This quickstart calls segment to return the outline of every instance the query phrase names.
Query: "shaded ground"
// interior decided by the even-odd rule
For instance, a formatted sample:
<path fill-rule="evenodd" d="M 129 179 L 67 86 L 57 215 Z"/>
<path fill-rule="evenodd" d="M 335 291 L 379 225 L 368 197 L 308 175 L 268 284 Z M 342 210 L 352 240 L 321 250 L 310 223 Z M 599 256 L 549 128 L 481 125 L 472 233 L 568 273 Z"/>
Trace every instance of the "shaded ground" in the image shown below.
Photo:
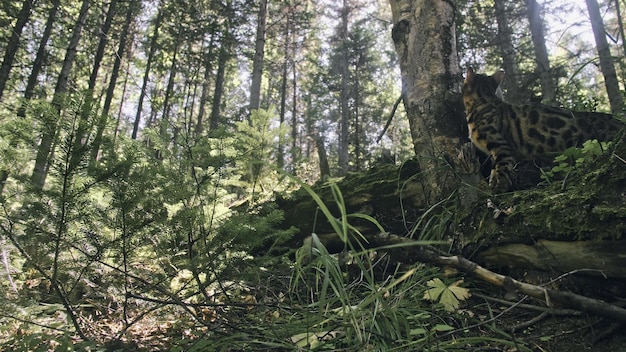
<path fill-rule="evenodd" d="M 541 352 L 582 351 L 614 352 L 619 351 L 626 351 L 626 330 L 624 325 L 610 320 L 563 308 L 557 306 L 552 310 L 546 308 L 544 303 L 532 298 L 515 295 L 508 297 L 506 292 L 493 287 L 489 287 L 482 283 L 476 283 L 473 296 L 467 305 L 472 307 L 481 321 L 489 321 L 508 333 L 514 338 L 524 342 L 535 351 Z M 583 294 L 589 297 L 601 299 L 610 296 L 614 299 L 616 294 L 623 297 L 626 292 L 626 282 L 609 280 L 601 278 L 590 279 L 577 277 L 570 279 L 566 277 L 558 288 L 563 290 L 572 289 L 579 294 Z M 553 278 L 548 276 L 544 273 L 525 273 L 520 271 L 519 275 L 509 274 L 531 282 L 538 280 L 549 281 Z M 589 287 L 577 286 L 583 281 L 593 285 Z"/>
<path fill-rule="evenodd" d="M 84 330 L 97 339 L 89 344 L 75 338 L 69 339 L 51 330 L 45 334 L 28 332 L 29 324 L 15 324 L 11 330 L 4 326 L 0 335 L 0 346 L 5 350 L 39 351 L 60 350 L 66 345 L 80 350 L 133 351 L 295 351 L 295 347 L 287 348 L 289 335 L 285 333 L 286 324 L 297 324 L 294 313 L 304 308 L 301 302 L 296 302 L 286 295 L 292 270 L 288 262 L 284 262 L 261 274 L 258 282 L 249 284 L 258 305 L 247 307 L 235 304 L 223 307 L 185 308 L 170 304 L 137 301 L 129 307 L 128 315 L 134 317 L 158 307 L 137 322 L 117 342 L 123 317 L 120 310 L 103 311 L 91 317 L 83 316 Z M 458 335 L 466 337 L 506 339 L 540 352 L 570 352 L 583 351 L 612 352 L 626 351 L 626 336 L 624 326 L 603 337 L 615 327 L 612 321 L 556 307 L 555 311 L 546 311 L 543 303 L 530 298 L 510 297 L 500 289 L 472 279 L 466 279 L 466 285 L 472 293 L 472 298 L 463 304 L 457 312 L 449 315 L 434 306 L 430 309 L 433 315 L 432 326 L 442 322 L 459 329 Z M 601 278 L 593 279 L 572 278 L 559 281 L 562 289 L 578 289 L 578 293 L 599 298 L 623 294 L 626 290 L 626 284 Z M 473 351 L 512 352 L 517 350 L 494 343 L 484 345 L 480 348 L 457 346 L 456 351 Z M 276 338 L 282 339 L 283 347 L 251 349 L 243 347 L 246 341 L 263 340 L 270 342 Z M 531 273 L 520 271 L 507 274 L 533 282 L 547 282 L 554 278 L 542 273 Z M 64 321 L 59 310 L 38 313 L 38 321 L 53 326 Z M 251 298 L 246 296 L 232 297 L 242 303 Z M 499 330 L 509 333 L 509 339 L 493 332 Z M 185 309 L 190 309 L 198 313 L 194 319 Z M 593 285 L 588 287 L 579 286 L 581 280 Z M 99 302 L 104 306 L 112 306 L 112 302 Z M 415 305 L 425 305 L 424 301 L 415 301 Z M 357 351 L 349 348 L 343 351 Z M 605 285 L 598 289 L 603 281 Z M 367 351 L 361 347 L 358 351 Z"/>

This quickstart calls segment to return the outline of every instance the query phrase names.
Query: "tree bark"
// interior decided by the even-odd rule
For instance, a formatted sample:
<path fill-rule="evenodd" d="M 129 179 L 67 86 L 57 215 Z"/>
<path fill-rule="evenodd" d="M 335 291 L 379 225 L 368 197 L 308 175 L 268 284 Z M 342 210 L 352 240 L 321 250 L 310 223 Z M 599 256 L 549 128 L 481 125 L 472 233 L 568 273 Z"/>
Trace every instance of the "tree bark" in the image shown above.
<path fill-rule="evenodd" d="M 209 98 L 209 83 L 211 76 L 213 72 L 213 54 L 215 46 L 214 40 L 215 38 L 215 33 L 212 33 L 210 39 L 208 46 L 208 51 L 204 58 L 204 75 L 202 83 L 202 90 L 201 94 L 199 110 L 196 124 L 194 134 L 198 137 L 201 135 L 204 128 L 204 117 L 206 108 L 206 104 Z"/>
<path fill-rule="evenodd" d="M 295 42 L 294 40 L 293 55 L 294 61 L 292 71 L 292 109 L 291 132 L 291 149 L 292 173 L 296 175 L 297 164 L 299 160 L 301 153 L 301 148 L 298 148 L 298 112 L 297 107 L 298 109 L 297 72 L 297 66 L 295 60 L 295 56 L 296 52 L 295 47 Z"/>
<path fill-rule="evenodd" d="M 136 12 L 139 8 L 140 4 L 138 0 L 132 0 L 128 2 L 128 7 L 123 28 L 120 36 L 118 49 L 116 53 L 108 87 L 106 93 L 102 112 L 98 120 L 96 133 L 91 150 L 90 161 L 93 162 L 97 161 L 100 148 L 109 113 L 119 74 L 121 64 L 127 48 L 127 43 L 131 25 Z"/>
<path fill-rule="evenodd" d="M 38 148 L 33 172 L 31 176 L 31 183 L 35 189 L 39 189 L 43 188 L 49 167 L 52 144 L 56 134 L 58 120 L 64 97 L 68 87 L 69 76 L 73 66 L 77 53 L 77 48 L 81 38 L 83 30 L 92 0 L 83 0 L 76 23 L 73 28 L 72 35 L 67 48 L 64 59 L 55 88 L 52 104 L 57 109 L 57 115 L 54 120 L 50 122 L 48 126 L 45 126 Z"/>
<path fill-rule="evenodd" d="M 43 34 L 42 35 L 31 72 L 27 80 L 27 83 L 24 94 L 24 101 L 18 110 L 18 116 L 25 117 L 26 102 L 32 98 L 37 82 L 39 73 L 41 70 L 48 41 L 50 37 L 55 19 L 56 19 L 56 15 L 60 6 L 60 0 L 52 0 L 52 6 L 48 14 Z"/>
<path fill-rule="evenodd" d="M 359 64 L 355 64 L 353 77 L 354 83 L 354 94 L 353 92 L 354 106 L 353 112 L 354 118 L 354 138 L 353 136 L 354 144 L 354 171 L 361 171 L 363 158 L 362 156 L 363 152 L 363 147 L 360 138 L 365 137 L 362 133 L 362 119 L 359 108 L 361 105 L 360 69 Z M 355 61 L 359 62 L 362 60 L 358 59 Z"/>
<path fill-rule="evenodd" d="M 88 87 L 83 105 L 81 109 L 81 114 L 74 142 L 70 164 L 70 168 L 77 167 L 87 152 L 89 136 L 91 132 L 91 128 L 89 119 L 94 109 L 94 97 L 93 97 L 99 70 L 101 65 L 109 38 L 112 24 L 116 13 L 116 7 L 119 0 L 111 0 L 107 12 L 104 22 L 100 29 L 100 34 L 97 48 L 90 76 L 88 83 Z"/>
<path fill-rule="evenodd" d="M 157 43 L 159 36 L 159 32 L 163 16 L 162 10 L 163 4 L 163 0 L 159 1 L 159 9 L 155 19 L 153 32 L 150 40 L 147 59 L 146 63 L 146 67 L 144 72 L 143 81 L 138 102 L 137 112 L 136 113 L 131 136 L 132 139 L 137 139 L 141 117 L 143 110 L 143 102 L 145 98 L 151 68 L 157 48 Z"/>
<path fill-rule="evenodd" d="M 615 5 L 618 27 L 619 27 L 619 31 L 622 44 L 622 49 L 623 55 L 625 55 L 626 57 L 626 36 L 624 28 L 624 24 L 622 18 L 620 6 L 619 2 L 621 1 L 619 0 L 615 0 Z"/>
<path fill-rule="evenodd" d="M 19 43 L 22 31 L 28 20 L 29 22 L 33 0 L 23 0 L 22 7 L 18 15 L 16 23 L 11 32 L 11 35 L 6 47 L 3 60 L 0 66 L 0 101 L 2 101 L 2 97 L 7 84 L 15 56 L 19 48 Z"/>
<path fill-rule="evenodd" d="M 402 97 L 409 121 L 414 149 L 422 172 L 423 187 L 427 201 L 432 202 L 454 189 L 456 181 L 449 166 L 455 166 L 460 143 L 467 141 L 467 126 L 460 97 L 461 75 L 456 49 L 455 28 L 455 7 L 453 1 L 429 0 L 390 0 L 394 25 L 392 35 L 399 61 L 402 79 Z"/>
<path fill-rule="evenodd" d="M 126 96 L 128 88 L 129 78 L 131 76 L 130 69 L 132 60 L 132 56 L 134 52 L 134 45 L 135 43 L 133 38 L 133 42 L 130 43 L 129 50 L 129 57 L 126 63 L 125 72 L 122 87 L 122 91 L 120 97 L 120 102 L 117 111 L 117 116 L 116 121 L 113 138 L 113 145 L 115 145 L 118 136 L 120 132 L 120 124 L 123 117 L 124 107 L 126 100 Z"/>
<path fill-rule="evenodd" d="M 267 0 L 260 0 L 257 26 L 255 52 L 253 61 L 251 87 L 250 90 L 250 103 L 249 107 L 250 113 L 254 110 L 260 108 L 260 96 L 262 75 L 263 71 L 265 43 L 267 12 Z"/>
<path fill-rule="evenodd" d="M 513 45 L 512 32 L 509 22 L 509 15 L 506 6 L 507 2 L 504 0 L 495 0 L 494 3 L 496 19 L 498 27 L 498 33 L 497 38 L 498 44 L 502 58 L 502 65 L 506 75 L 506 79 L 503 86 L 506 90 L 506 96 L 507 100 L 517 103 L 521 103 L 528 100 L 529 96 L 524 92 L 520 83 L 520 75 L 516 55 L 516 51 Z"/>
<path fill-rule="evenodd" d="M 170 110 L 171 106 L 170 101 L 174 88 L 175 78 L 177 74 L 177 70 L 179 49 L 179 45 L 181 44 L 181 40 L 183 31 L 182 25 L 183 24 L 179 25 L 177 34 L 174 40 L 174 47 L 172 53 L 172 59 L 169 71 L 169 76 L 164 98 L 163 103 L 163 107 L 162 120 L 167 121 L 170 117 Z M 161 123 L 161 136 L 165 137 L 164 125 Z"/>
<path fill-rule="evenodd" d="M 31 72 L 28 78 L 24 94 L 24 99 L 18 108 L 17 115 L 20 117 L 26 117 L 26 109 L 27 101 L 32 98 L 34 89 L 36 85 L 38 76 L 42 66 L 46 48 L 52 29 L 53 24 L 60 5 L 60 0 L 53 0 L 52 4 L 40 42 L 33 65 Z M 6 180 L 8 179 L 9 173 L 9 169 L 0 169 L 0 195 L 2 194 Z M 13 139 L 10 143 L 12 147 L 15 146 Z M 2 92 L 0 90 L 0 97 L 2 96 Z"/>
<path fill-rule="evenodd" d="M 113 19 L 115 15 L 116 8 L 118 0 L 111 0 L 106 14 L 105 21 L 100 29 L 100 36 L 97 49 L 95 54 L 94 61 L 90 75 L 88 83 L 88 90 L 93 92 L 95 87 L 97 78 L 101 63 L 104 57 L 104 53 L 109 37 Z"/>
<path fill-rule="evenodd" d="M 619 85 L 608 42 L 606 38 L 605 28 L 597 0 L 586 0 L 587 7 L 589 14 L 593 31 L 600 63 L 600 68 L 604 77 L 606 90 L 608 95 L 612 113 L 617 114 L 621 111 L 624 103 L 622 95 L 619 88 Z"/>
<path fill-rule="evenodd" d="M 555 82 L 552 77 L 549 57 L 545 40 L 544 28 L 543 21 L 541 17 L 542 6 L 538 4 L 536 0 L 526 0 L 527 15 L 535 54 L 535 60 L 537 64 L 536 71 L 539 75 L 541 84 L 542 101 L 547 104 L 555 104 L 556 92 Z"/>
<path fill-rule="evenodd" d="M 325 178 L 330 176 L 330 168 L 326 151 L 323 138 L 318 134 L 312 137 L 315 139 L 315 143 L 319 160 L 320 174 L 320 179 L 324 180 Z"/>
<path fill-rule="evenodd" d="M 231 46 L 230 28 L 228 28 L 225 33 L 222 34 L 222 40 L 218 56 L 218 64 L 215 81 L 215 87 L 212 102 L 212 106 L 209 125 L 209 130 L 215 130 L 220 126 L 222 97 L 224 90 L 226 67 L 230 58 L 229 49 Z"/>
<path fill-rule="evenodd" d="M 287 98 L 288 94 L 287 89 L 288 76 L 291 51 L 289 50 L 290 46 L 290 28 L 291 24 L 289 12 L 290 12 L 289 6 L 285 9 L 286 15 L 286 22 L 283 29 L 283 41 L 284 39 L 283 47 L 284 53 L 282 67 L 280 108 L 279 111 L 279 120 L 280 126 L 284 125 L 285 121 Z M 285 142 L 282 132 L 279 136 L 277 152 L 277 167 L 283 170 L 285 166 L 284 147 Z"/>
<path fill-rule="evenodd" d="M 341 110 L 339 145 L 338 163 L 340 175 L 344 175 L 348 172 L 349 158 L 349 137 L 350 117 L 351 113 L 348 100 L 350 96 L 349 91 L 349 67 L 348 58 L 349 54 L 348 43 L 348 17 L 350 9 L 347 0 L 343 0 L 343 5 L 341 12 L 339 38 L 341 47 L 340 62 L 341 88 L 340 92 Z"/>

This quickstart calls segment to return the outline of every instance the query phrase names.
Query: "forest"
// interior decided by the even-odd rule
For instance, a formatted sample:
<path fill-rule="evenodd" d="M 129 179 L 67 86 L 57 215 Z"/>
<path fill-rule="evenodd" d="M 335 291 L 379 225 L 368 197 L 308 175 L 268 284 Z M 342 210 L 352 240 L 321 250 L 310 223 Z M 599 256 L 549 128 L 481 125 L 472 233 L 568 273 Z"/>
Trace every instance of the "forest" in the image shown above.
<path fill-rule="evenodd" d="M 626 350 L 626 270 L 622 237 L 626 232 L 626 147 L 623 132 L 610 142 L 590 141 L 543 160 L 524 161 L 514 166 L 521 183 L 499 195 L 488 187 L 490 160 L 470 143 L 462 90 L 472 72 L 489 75 L 504 70 L 500 88 L 506 102 L 544 109 L 559 107 L 573 112 L 606 113 L 623 122 L 626 78 L 625 0 L 527 0 L 521 1 L 421 0 L 11 0 L 0 2 L 0 350 L 25 351 L 609 351 Z"/>

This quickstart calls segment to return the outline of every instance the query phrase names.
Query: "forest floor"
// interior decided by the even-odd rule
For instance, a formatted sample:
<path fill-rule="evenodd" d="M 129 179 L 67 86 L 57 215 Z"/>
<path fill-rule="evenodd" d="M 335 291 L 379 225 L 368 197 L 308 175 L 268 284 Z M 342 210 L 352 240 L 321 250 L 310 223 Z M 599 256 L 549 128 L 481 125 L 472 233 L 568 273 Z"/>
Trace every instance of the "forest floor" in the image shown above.
<path fill-rule="evenodd" d="M 467 335 L 487 339 L 491 338 L 502 339 L 504 335 L 493 333 L 497 330 L 504 331 L 521 345 L 537 352 L 581 352 L 585 351 L 604 352 L 619 352 L 626 351 L 626 337 L 624 325 L 605 319 L 566 309 L 557 309 L 552 313 L 545 311 L 542 303 L 531 298 L 517 297 L 509 302 L 502 298 L 506 295 L 498 288 L 468 279 L 468 285 L 472 287 L 473 297 L 457 312 L 461 316 L 472 316 L 463 323 L 454 314 L 449 316 L 450 322 L 455 321 L 461 326 L 468 326 Z M 129 343 L 110 347 L 117 347 L 124 351 L 155 351 L 170 350 L 173 345 L 181 348 L 181 341 L 186 340 L 189 348 L 194 347 L 198 340 L 208 339 L 213 344 L 222 345 L 216 339 L 222 338 L 212 329 L 187 319 L 172 319 L 171 315 L 169 319 L 161 320 L 147 319 L 133 327 L 131 334 L 133 341 Z M 260 321 L 270 311 L 260 308 L 253 310 L 241 310 L 241 322 L 253 320 L 255 315 Z M 493 347 L 469 348 L 465 351 L 516 352 L 520 350 L 494 343 Z M 283 322 L 278 322 L 274 327 L 266 326 L 267 330 L 280 329 Z M 619 290 L 626 290 L 626 283 L 620 283 Z M 241 351 L 236 346 L 226 351 Z M 216 319 L 214 329 L 220 325 L 219 319 Z M 232 327 L 223 327 L 226 332 Z M 229 318 L 233 323 L 238 319 Z M 289 350 L 277 348 L 276 351 Z M 223 336 L 226 341 L 231 337 Z M 290 302 L 283 302 L 287 307 Z M 236 329 L 247 329 L 243 326 Z"/>
<path fill-rule="evenodd" d="M 286 298 L 280 303 L 281 309 L 274 304 L 259 304 L 252 307 L 207 307 L 200 309 L 175 305 L 162 305 L 151 313 L 134 322 L 119 339 L 124 319 L 119 310 L 103 311 L 96 316 L 82 318 L 85 333 L 93 339 L 90 343 L 50 332 L 44 333 L 32 331 L 33 326 L 20 324 L 11 329 L 8 325 L 0 329 L 0 349 L 20 351 L 86 350 L 123 351 L 267 351 L 271 349 L 242 348 L 245 339 L 253 340 L 266 338 L 268 343 L 272 341 L 272 331 L 284 331 L 286 324 L 300 324 L 289 313 L 302 308 L 300 303 L 285 297 L 287 287 L 275 282 L 267 287 L 257 285 L 255 302 L 263 302 L 265 296 Z M 458 311 L 449 315 L 435 308 L 430 309 L 436 319 L 433 325 L 442 320 L 461 331 L 461 335 L 475 337 L 484 341 L 502 339 L 519 343 L 519 349 L 497 343 L 483 343 L 479 348 L 456 346 L 455 351 L 517 352 L 529 349 L 538 352 L 576 352 L 580 351 L 611 352 L 626 351 L 626 336 L 623 326 L 609 320 L 558 307 L 553 311 L 547 311 L 543 303 L 531 298 L 509 297 L 501 289 L 468 277 L 466 283 L 472 294 L 471 298 L 462 305 Z M 596 282 L 611 283 L 602 287 L 587 278 L 580 281 L 591 285 L 586 287 L 577 286 L 576 280 L 566 281 L 561 289 L 570 289 L 579 293 L 601 298 L 601 291 L 621 294 L 626 291 L 626 283 L 598 278 Z M 39 314 L 37 321 L 54 326 L 55 321 L 62 323 L 64 319 L 63 311 L 50 309 L 44 314 Z M 506 273 L 512 276 L 529 281 L 549 279 L 544 273 L 524 273 Z M 131 316 L 139 317 L 149 307 L 147 302 L 135 302 L 127 312 Z M 289 266 L 283 263 L 272 270 L 271 277 L 290 277 Z M 297 351 L 298 347 L 288 348 L 289 333 L 281 335 L 281 347 L 274 347 L 272 351 Z M 189 314 L 189 309 L 197 311 L 195 317 Z M 364 346 L 358 350 L 369 351 Z"/>
<path fill-rule="evenodd" d="M 479 321 L 489 321 L 489 317 L 498 317 L 490 324 L 495 324 L 500 329 L 505 331 L 534 351 L 541 352 L 576 352 L 580 351 L 609 352 L 621 352 L 626 351 L 626 326 L 621 323 L 575 311 L 557 308 L 551 312 L 545 309 L 545 304 L 534 299 L 530 298 L 517 297 L 517 301 L 507 301 L 496 297 L 503 297 L 506 293 L 498 292 L 498 288 L 486 288 L 483 294 L 476 293 L 467 303 L 479 317 Z M 623 291 L 626 287 L 626 282 L 622 282 L 619 289 Z M 485 338 L 491 334 L 485 331 Z"/>
<path fill-rule="evenodd" d="M 522 344 L 536 352 L 581 352 L 585 351 L 602 352 L 619 352 L 626 351 L 626 336 L 623 325 L 618 325 L 614 322 L 602 318 L 581 314 L 557 315 L 545 314 L 522 306 L 512 308 L 508 305 L 490 302 L 487 306 L 483 297 L 474 296 L 466 305 L 471 306 L 478 324 L 493 324 L 499 329 L 506 331 L 513 327 L 528 323 L 526 327 L 520 328 L 515 333 L 507 332 Z M 169 322 L 162 322 L 157 325 L 149 321 L 144 324 L 140 324 L 133 329 L 137 340 L 129 345 L 117 347 L 124 347 L 128 350 L 144 351 L 169 350 L 170 342 L 182 339 L 189 339 L 189 346 L 193 346 L 192 339 L 201 337 L 206 333 L 207 329 L 189 321 L 187 326 L 181 321 L 173 320 Z M 502 338 L 502 336 L 494 336 L 492 330 L 477 326 L 471 334 L 480 337 L 487 338 L 491 337 Z M 488 351 L 496 352 L 515 352 L 515 349 L 495 346 Z M 493 322 L 487 322 L 490 316 L 498 316 Z M 541 304 L 524 300 L 522 304 Z M 471 347 L 468 352 L 476 350 Z M 236 347 L 230 351 L 237 351 Z"/>
<path fill-rule="evenodd" d="M 621 352 L 626 351 L 626 336 L 623 330 L 623 324 L 621 330 L 613 331 L 611 335 L 595 342 L 597 336 L 613 328 L 612 324 L 600 318 L 587 316 L 575 317 L 557 317 L 548 315 L 545 319 L 537 322 L 517 333 L 516 337 L 527 343 L 534 351 L 543 352 L 577 352 L 581 351 L 608 352 Z M 536 318 L 539 314 L 535 312 L 524 312 L 520 309 L 499 318 L 499 325 L 504 327 L 517 325 L 521 322 Z"/>

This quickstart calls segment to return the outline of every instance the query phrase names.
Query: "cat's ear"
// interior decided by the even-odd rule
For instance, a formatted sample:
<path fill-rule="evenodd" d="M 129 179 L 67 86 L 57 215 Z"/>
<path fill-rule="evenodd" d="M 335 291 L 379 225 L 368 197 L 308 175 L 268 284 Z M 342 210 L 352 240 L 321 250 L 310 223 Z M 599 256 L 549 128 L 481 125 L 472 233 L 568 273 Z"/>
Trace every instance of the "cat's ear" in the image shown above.
<path fill-rule="evenodd" d="M 470 66 L 468 66 L 465 77 L 465 82 L 468 83 L 469 83 L 473 81 L 475 77 L 475 73 L 473 68 Z"/>
<path fill-rule="evenodd" d="M 505 75 L 505 71 L 502 69 L 500 69 L 500 70 L 493 74 L 492 76 L 496 81 L 499 85 L 500 84 L 503 82 Z"/>

